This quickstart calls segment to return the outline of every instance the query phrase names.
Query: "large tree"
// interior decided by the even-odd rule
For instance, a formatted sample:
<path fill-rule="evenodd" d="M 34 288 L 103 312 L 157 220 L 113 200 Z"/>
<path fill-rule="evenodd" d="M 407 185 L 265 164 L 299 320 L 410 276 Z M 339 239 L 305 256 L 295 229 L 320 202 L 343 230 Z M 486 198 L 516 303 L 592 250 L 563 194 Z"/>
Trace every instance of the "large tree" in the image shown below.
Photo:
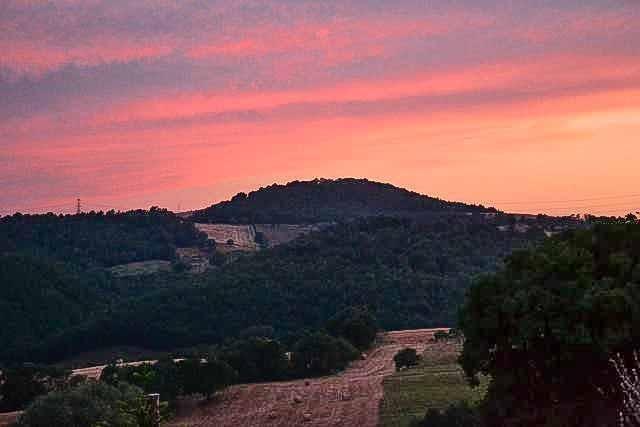
<path fill-rule="evenodd" d="M 616 426 L 620 399 L 616 378 L 609 360 L 613 353 L 629 354 L 640 342 L 640 225 L 633 216 L 627 219 L 597 224 L 587 230 L 574 231 L 546 241 L 537 249 L 515 253 L 509 257 L 502 271 L 482 278 L 470 289 L 466 303 L 461 311 L 460 325 L 466 337 L 461 362 L 466 373 L 472 380 L 479 374 L 489 374 L 492 379 L 484 413 L 487 425 Z"/>

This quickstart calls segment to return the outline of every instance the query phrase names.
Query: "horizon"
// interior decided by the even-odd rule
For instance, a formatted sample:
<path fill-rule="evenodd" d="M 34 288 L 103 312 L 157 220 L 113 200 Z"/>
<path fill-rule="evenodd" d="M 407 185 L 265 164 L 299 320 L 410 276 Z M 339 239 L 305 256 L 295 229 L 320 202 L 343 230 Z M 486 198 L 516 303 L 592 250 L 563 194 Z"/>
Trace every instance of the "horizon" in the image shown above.
<path fill-rule="evenodd" d="M 363 177 L 445 200 L 493 206 L 502 211 L 519 213 L 621 215 L 640 210 L 640 194 L 634 189 L 639 181 L 640 131 L 640 4 L 629 1 L 515 1 L 506 6 L 495 0 L 465 0 L 447 5 L 408 0 L 391 3 L 375 0 L 292 2 L 287 0 L 186 2 L 57 0 L 50 2 L 9 0 L 0 7 L 1 42 L 0 75 L 0 217 L 11 213 L 74 212 L 77 197 L 91 210 L 127 210 L 159 205 L 175 212 L 195 210 L 268 185 L 316 178 Z"/>

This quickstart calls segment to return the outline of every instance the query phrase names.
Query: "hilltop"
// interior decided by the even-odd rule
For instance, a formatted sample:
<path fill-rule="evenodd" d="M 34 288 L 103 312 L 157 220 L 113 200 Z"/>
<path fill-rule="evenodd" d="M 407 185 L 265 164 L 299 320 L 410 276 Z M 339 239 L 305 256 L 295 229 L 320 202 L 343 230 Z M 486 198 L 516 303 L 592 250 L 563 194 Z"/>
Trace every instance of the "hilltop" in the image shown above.
<path fill-rule="evenodd" d="M 8 327 L 3 331 L 0 361 L 55 361 L 100 348 L 134 345 L 161 351 L 222 342 L 256 326 L 270 326 L 278 338 L 287 339 L 307 328 L 318 328 L 338 311 L 352 305 L 367 305 L 385 330 L 453 325 L 464 293 L 475 275 L 496 271 L 505 255 L 543 239 L 547 229 L 563 219 L 546 217 L 516 218 L 484 207 L 444 201 L 382 183 L 353 179 L 303 181 L 270 186 L 196 212 L 190 219 L 156 208 L 145 211 L 90 213 L 75 215 L 15 215 L 0 219 L 0 283 L 8 284 L 0 290 L 0 307 Z M 235 236 L 224 238 L 214 225 L 198 222 L 226 222 L 228 227 L 249 228 L 253 237 L 245 242 Z M 242 253 L 236 250 L 244 243 L 261 250 Z M 201 258 L 197 268 L 185 260 Z"/>
<path fill-rule="evenodd" d="M 191 214 L 191 219 L 197 222 L 240 224 L 298 224 L 343 221 L 360 217 L 377 216 L 383 215 L 388 216 L 411 217 L 428 214 L 443 213 L 495 212 L 495 209 L 488 209 L 481 206 L 446 201 L 424 195 L 385 183 L 353 178 L 332 179 L 317 179 L 309 181 L 293 181 L 284 185 L 275 184 L 247 193 L 239 193 L 230 200 L 221 202 Z"/>

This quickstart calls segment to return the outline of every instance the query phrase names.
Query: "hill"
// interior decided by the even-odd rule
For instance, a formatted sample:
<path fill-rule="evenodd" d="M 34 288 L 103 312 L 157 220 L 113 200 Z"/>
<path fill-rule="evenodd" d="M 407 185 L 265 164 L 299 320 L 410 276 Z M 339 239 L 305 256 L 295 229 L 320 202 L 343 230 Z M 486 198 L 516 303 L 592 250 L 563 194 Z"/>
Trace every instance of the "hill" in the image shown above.
<path fill-rule="evenodd" d="M 198 231 L 192 224 L 183 220 L 167 210 L 155 208 L 149 210 L 140 210 L 125 212 L 93 212 L 76 215 L 56 215 L 51 213 L 43 215 L 25 215 L 17 214 L 0 218 L 0 254 L 25 254 L 41 259 L 54 259 L 85 267 L 110 267 L 120 264 L 152 260 L 174 260 L 176 247 L 204 244 L 206 236 Z"/>
<path fill-rule="evenodd" d="M 542 230 L 534 229 L 527 232 L 503 231 L 480 217 L 450 216 L 426 222 L 388 217 L 364 218 L 303 236 L 288 244 L 241 256 L 237 261 L 195 277 L 172 277 L 172 285 L 158 291 L 121 301 L 108 312 L 78 326 L 52 336 L 41 345 L 24 351 L 45 360 L 56 360 L 103 346 L 136 345 L 154 349 L 173 349 L 207 343 L 219 343 L 253 326 L 271 326 L 277 337 L 286 340 L 307 328 L 319 328 L 337 312 L 350 305 L 366 305 L 375 313 L 381 327 L 388 330 L 453 325 L 456 311 L 471 280 L 477 274 L 495 270 L 501 263 L 502 256 L 544 237 Z M 156 275 L 137 279 L 158 282 L 164 276 Z"/>
<path fill-rule="evenodd" d="M 336 180 L 318 179 L 310 181 L 294 181 L 284 185 L 274 184 L 249 193 L 239 193 L 231 199 L 192 213 L 191 219 L 198 222 L 241 224 L 298 224 L 341 221 L 362 217 L 383 215 L 388 216 L 413 217 L 421 215 L 438 213 L 481 212 L 496 211 L 484 207 L 455 202 L 450 202 L 426 196 L 388 184 L 371 181 L 364 179 L 345 178 Z"/>
<path fill-rule="evenodd" d="M 176 247 L 204 244 L 206 237 L 189 222 L 185 222 L 166 210 L 152 208 L 148 211 L 114 212 L 94 212 L 77 215 L 17 215 L 0 218 L 0 321 L 3 326 L 0 332 L 0 361 L 17 352 L 21 355 L 19 360 L 30 360 L 30 354 L 21 352 L 55 333 L 59 333 L 91 319 L 123 301 L 170 285 L 174 273 L 163 273 L 155 280 L 115 277 L 119 267 L 109 268 L 125 263 L 148 264 L 153 262 L 168 264 L 176 260 Z"/>

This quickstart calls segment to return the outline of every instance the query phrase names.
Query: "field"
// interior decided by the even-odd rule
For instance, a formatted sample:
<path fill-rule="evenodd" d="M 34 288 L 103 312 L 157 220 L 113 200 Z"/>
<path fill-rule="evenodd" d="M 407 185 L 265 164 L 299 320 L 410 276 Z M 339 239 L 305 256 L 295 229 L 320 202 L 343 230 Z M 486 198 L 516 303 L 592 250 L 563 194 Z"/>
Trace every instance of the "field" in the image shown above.
<path fill-rule="evenodd" d="M 256 224 L 255 227 L 256 232 L 262 233 L 266 240 L 268 246 L 271 247 L 286 243 L 304 234 L 319 230 L 324 224 L 295 225 L 297 224 Z"/>
<path fill-rule="evenodd" d="M 215 240 L 217 249 L 223 251 L 237 250 L 252 251 L 256 250 L 257 246 L 255 240 L 255 228 L 251 225 L 210 224 L 196 223 L 195 225 L 198 230 L 205 233 L 209 240 Z"/>
<path fill-rule="evenodd" d="M 186 399 L 181 401 L 176 417 L 165 423 L 162 427 L 207 427 L 212 426 L 227 427 L 250 426 L 259 427 L 311 426 L 407 427 L 412 419 L 423 416 L 428 408 L 444 408 L 450 403 L 460 400 L 478 401 L 484 393 L 483 387 L 474 390 L 467 385 L 456 360 L 460 350 L 460 344 L 451 342 L 445 343 L 430 342 L 436 329 L 417 330 L 387 332 L 379 336 L 377 346 L 362 360 L 356 361 L 345 371 L 337 375 L 320 378 L 282 382 L 237 385 L 229 388 L 214 400 L 208 402 Z M 393 358 L 400 349 L 406 347 L 414 348 L 424 355 L 418 367 L 396 373 Z M 105 365 L 74 370 L 74 374 L 97 379 Z M 13 419 L 17 414 L 0 414 L 0 424 L 4 426 L 2 416 Z M 127 364 L 153 363 L 153 361 L 140 361 Z"/>
<path fill-rule="evenodd" d="M 196 223 L 195 226 L 207 235 L 208 239 L 216 241 L 216 250 L 224 253 L 235 251 L 254 251 L 260 249 L 256 241 L 256 233 L 262 234 L 265 239 L 266 246 L 271 247 L 291 241 L 303 234 L 318 230 L 324 225 L 322 224 L 299 225 L 293 224 L 267 224 L 245 225 L 219 224 L 212 224 Z"/>
<path fill-rule="evenodd" d="M 221 427 L 254 426 L 277 426 L 281 427 L 301 425 L 310 426 L 345 426 L 374 427 L 378 425 L 378 410 L 383 394 L 383 379 L 394 372 L 393 356 L 401 349 L 408 346 L 422 352 L 435 330 L 421 330 L 389 332 L 380 336 L 380 344 L 363 360 L 355 362 L 343 373 L 328 377 L 285 382 L 254 384 L 233 386 L 226 391 L 215 401 L 204 405 L 192 402 L 183 406 L 176 417 L 164 426 L 168 427 L 189 426 L 217 426 Z"/>
<path fill-rule="evenodd" d="M 461 400 L 465 400 L 473 404 L 480 400 L 484 394 L 486 387 L 485 380 L 476 390 L 469 387 L 465 380 L 461 369 L 455 361 L 461 349 L 461 344 L 452 342 L 430 343 L 424 351 L 420 365 L 411 369 L 395 373 L 383 380 L 384 396 L 380 406 L 380 427 L 407 427 L 413 419 L 423 417 L 428 408 L 443 409 L 453 402 Z"/>

